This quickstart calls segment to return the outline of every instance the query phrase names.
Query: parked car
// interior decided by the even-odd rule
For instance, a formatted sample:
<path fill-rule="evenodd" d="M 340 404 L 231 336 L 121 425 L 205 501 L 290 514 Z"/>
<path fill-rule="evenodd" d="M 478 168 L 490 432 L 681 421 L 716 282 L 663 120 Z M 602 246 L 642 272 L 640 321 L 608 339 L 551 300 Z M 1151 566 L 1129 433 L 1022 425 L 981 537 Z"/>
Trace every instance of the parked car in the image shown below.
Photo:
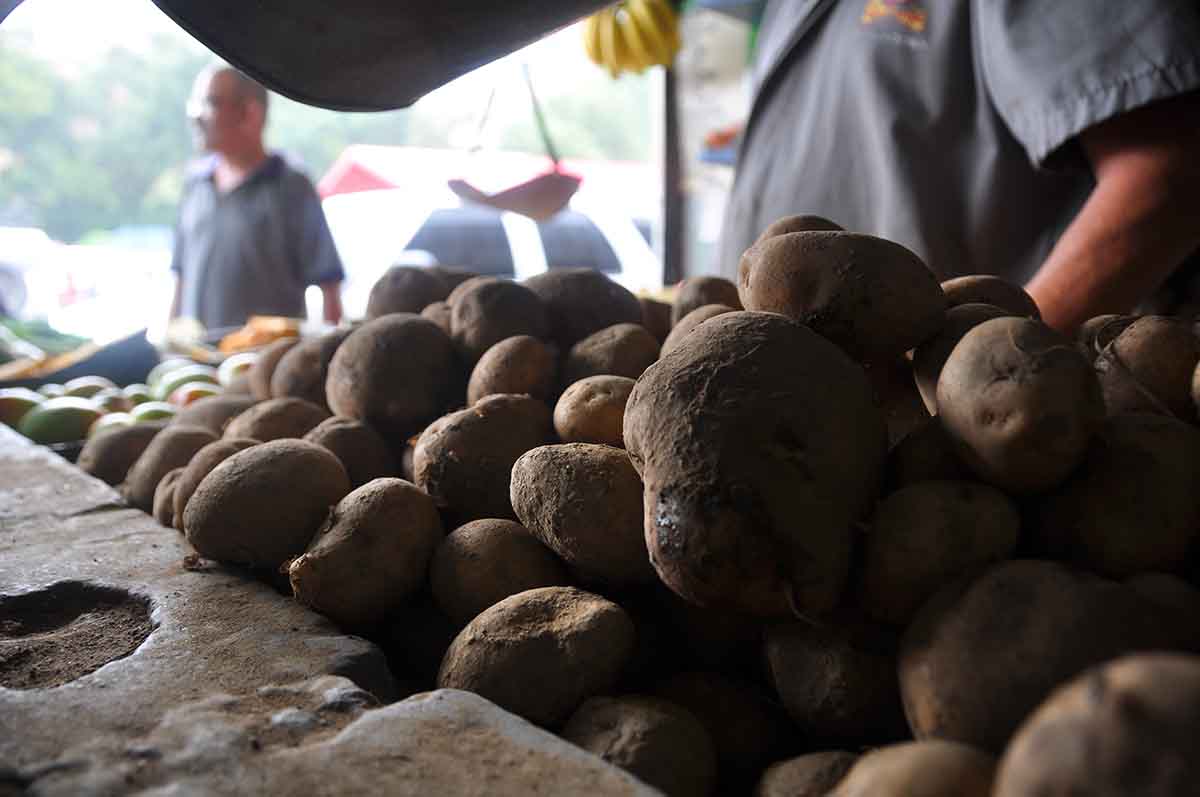
<path fill-rule="evenodd" d="M 393 264 L 425 266 L 436 264 L 459 267 L 482 274 L 521 280 L 554 268 L 583 267 L 599 270 L 633 291 L 655 291 L 662 287 L 662 264 L 649 243 L 649 226 L 581 194 L 573 198 L 569 207 L 542 224 L 521 215 L 463 202 L 448 190 L 443 195 L 415 197 L 403 189 L 384 189 L 334 195 L 324 200 L 323 207 L 347 275 L 343 288 L 343 302 L 347 317 L 360 317 L 365 311 L 369 291 L 377 279 Z M 310 316 L 319 313 L 319 295 L 310 298 Z"/>

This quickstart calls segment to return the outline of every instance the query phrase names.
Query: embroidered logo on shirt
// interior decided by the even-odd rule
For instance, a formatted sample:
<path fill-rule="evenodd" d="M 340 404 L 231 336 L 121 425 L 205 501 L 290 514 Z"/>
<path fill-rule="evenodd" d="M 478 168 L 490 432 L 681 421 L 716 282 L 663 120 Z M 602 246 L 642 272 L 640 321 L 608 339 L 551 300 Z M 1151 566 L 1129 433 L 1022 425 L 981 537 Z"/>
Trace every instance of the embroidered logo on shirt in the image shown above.
<path fill-rule="evenodd" d="M 915 33 L 921 33 L 925 30 L 927 19 L 927 12 L 922 6 L 913 0 L 867 0 L 861 19 L 862 25 L 870 25 L 882 19 L 892 18 L 909 30 Z"/>

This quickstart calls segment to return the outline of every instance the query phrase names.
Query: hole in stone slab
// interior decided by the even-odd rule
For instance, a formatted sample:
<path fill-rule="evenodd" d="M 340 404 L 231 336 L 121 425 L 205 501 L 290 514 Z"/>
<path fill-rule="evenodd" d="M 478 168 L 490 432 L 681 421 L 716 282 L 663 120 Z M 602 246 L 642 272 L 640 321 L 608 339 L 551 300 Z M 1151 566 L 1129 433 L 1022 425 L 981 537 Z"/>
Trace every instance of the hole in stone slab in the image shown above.
<path fill-rule="evenodd" d="M 0 686 L 16 689 L 48 688 L 65 684 L 133 652 L 153 631 L 149 600 L 121 589 L 79 582 L 60 582 L 44 589 L 17 595 L 0 595 Z"/>

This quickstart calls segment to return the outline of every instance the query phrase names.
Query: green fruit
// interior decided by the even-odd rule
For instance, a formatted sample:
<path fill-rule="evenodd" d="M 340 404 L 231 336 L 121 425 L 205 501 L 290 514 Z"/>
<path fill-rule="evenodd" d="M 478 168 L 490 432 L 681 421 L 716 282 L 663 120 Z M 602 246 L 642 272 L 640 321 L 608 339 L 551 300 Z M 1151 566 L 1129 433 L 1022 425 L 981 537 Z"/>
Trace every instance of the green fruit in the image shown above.
<path fill-rule="evenodd" d="M 18 431 L 39 444 L 67 443 L 84 439 L 93 423 L 102 416 L 100 412 L 88 399 L 71 396 L 63 396 L 46 400 L 25 414 L 18 426 Z"/>
<path fill-rule="evenodd" d="M 258 352 L 242 352 L 230 356 L 223 361 L 218 368 L 218 379 L 221 385 L 228 387 L 235 377 L 249 369 L 258 358 Z"/>
<path fill-rule="evenodd" d="M 86 398 L 92 397 L 104 390 L 119 389 L 112 381 L 100 376 L 85 376 L 70 380 L 64 385 L 65 395 Z"/>
<path fill-rule="evenodd" d="M 134 419 L 129 413 L 123 412 L 111 412 L 100 417 L 92 424 L 88 431 L 87 437 L 93 437 L 101 431 L 105 429 L 117 426 L 130 426 L 134 423 Z"/>
<path fill-rule="evenodd" d="M 200 365 L 190 365 L 172 371 L 161 378 L 152 388 L 155 400 L 164 400 L 182 385 L 194 382 L 203 382 L 211 384 L 218 384 L 216 369 L 210 366 Z"/>
<path fill-rule="evenodd" d="M 8 388 L 0 390 L 0 422 L 15 428 L 26 413 L 46 400 L 46 397 L 42 394 L 27 388 Z"/>
<path fill-rule="evenodd" d="M 178 357 L 174 357 L 162 361 L 151 370 L 146 381 L 148 386 L 153 389 L 164 376 L 172 371 L 196 364 L 189 359 Z"/>
<path fill-rule="evenodd" d="M 127 386 L 123 389 L 124 394 L 129 398 L 133 405 L 137 405 L 152 400 L 151 390 L 147 385 L 139 383 L 135 383 Z"/>
<path fill-rule="evenodd" d="M 103 413 L 116 412 L 126 412 L 133 408 L 133 404 L 129 398 L 121 389 L 113 387 L 105 389 L 91 396 L 91 400 Z"/>
<path fill-rule="evenodd" d="M 178 408 L 168 403 L 160 401 L 148 401 L 134 407 L 129 413 L 135 422 L 170 419 L 177 413 Z"/>
<path fill-rule="evenodd" d="M 63 385 L 55 383 L 47 383 L 37 387 L 37 392 L 41 393 L 44 396 L 52 398 L 61 396 L 65 394 L 65 389 Z"/>

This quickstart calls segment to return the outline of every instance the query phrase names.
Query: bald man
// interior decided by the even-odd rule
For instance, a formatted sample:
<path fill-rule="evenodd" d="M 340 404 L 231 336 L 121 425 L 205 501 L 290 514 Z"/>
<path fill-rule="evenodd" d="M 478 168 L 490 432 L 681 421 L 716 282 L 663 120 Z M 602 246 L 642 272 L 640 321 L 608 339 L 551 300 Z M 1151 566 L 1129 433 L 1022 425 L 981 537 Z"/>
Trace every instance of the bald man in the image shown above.
<path fill-rule="evenodd" d="M 312 182 L 278 155 L 266 152 L 263 139 L 269 101 L 266 89 L 231 67 L 212 67 L 198 75 L 187 109 L 197 135 L 197 143 L 209 155 L 189 171 L 182 196 L 171 268 L 178 278 L 170 317 L 193 317 L 210 329 L 240 326 L 251 315 L 305 316 L 305 289 L 317 284 L 323 293 L 324 319 L 332 324 L 341 320 L 340 284 L 345 276 Z"/>

